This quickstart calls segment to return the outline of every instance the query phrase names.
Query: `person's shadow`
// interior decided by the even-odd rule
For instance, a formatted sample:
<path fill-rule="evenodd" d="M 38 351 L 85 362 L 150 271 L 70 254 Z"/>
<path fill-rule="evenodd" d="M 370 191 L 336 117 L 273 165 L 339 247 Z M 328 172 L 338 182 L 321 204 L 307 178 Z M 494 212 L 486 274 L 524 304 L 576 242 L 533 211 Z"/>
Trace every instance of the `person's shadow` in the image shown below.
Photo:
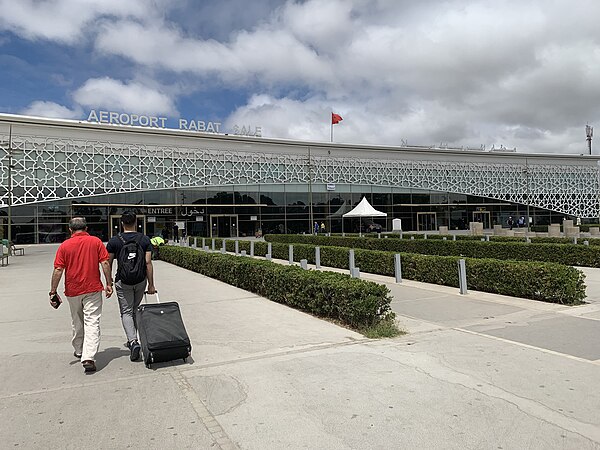
<path fill-rule="evenodd" d="M 116 347 L 109 347 L 97 353 L 96 358 L 96 372 L 105 368 L 112 360 L 127 356 L 129 360 L 130 350 Z M 165 362 L 151 364 L 150 369 L 155 370 L 162 367 L 167 367 L 177 365 L 194 364 L 194 360 L 191 355 L 187 357 L 185 363 L 181 359 Z M 141 355 L 137 362 L 144 364 L 143 358 Z M 71 362 L 71 366 L 80 362 L 78 359 Z M 96 373 L 95 372 L 91 372 L 89 374 Z"/>
<path fill-rule="evenodd" d="M 97 371 L 101 370 L 107 366 L 112 360 L 120 358 L 124 356 L 130 356 L 130 350 L 116 347 L 109 347 L 97 353 L 96 358 L 96 365 Z"/>

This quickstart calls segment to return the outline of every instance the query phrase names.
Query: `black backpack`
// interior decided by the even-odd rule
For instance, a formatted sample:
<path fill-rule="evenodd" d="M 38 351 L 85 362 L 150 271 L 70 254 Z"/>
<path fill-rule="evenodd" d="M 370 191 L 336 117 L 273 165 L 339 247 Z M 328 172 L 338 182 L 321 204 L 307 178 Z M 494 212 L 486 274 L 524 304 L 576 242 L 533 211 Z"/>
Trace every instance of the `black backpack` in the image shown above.
<path fill-rule="evenodd" d="M 117 257 L 118 264 L 117 273 L 117 278 L 123 283 L 129 285 L 134 285 L 143 281 L 146 277 L 146 264 L 145 253 L 140 244 L 141 235 L 136 236 L 133 240 L 125 241 L 120 232 L 117 237 L 122 241 L 123 245 Z"/>

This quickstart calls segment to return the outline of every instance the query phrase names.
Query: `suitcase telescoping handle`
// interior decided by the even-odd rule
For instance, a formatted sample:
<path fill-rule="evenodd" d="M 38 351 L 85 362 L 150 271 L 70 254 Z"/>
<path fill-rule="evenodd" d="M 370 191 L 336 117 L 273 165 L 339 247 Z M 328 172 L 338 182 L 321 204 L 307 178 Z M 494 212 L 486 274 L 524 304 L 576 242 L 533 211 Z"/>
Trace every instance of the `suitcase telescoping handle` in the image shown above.
<path fill-rule="evenodd" d="M 149 304 L 148 303 L 148 298 L 147 300 L 148 293 L 146 290 L 144 293 L 145 303 Z M 157 301 L 157 303 L 161 303 L 160 302 L 158 291 L 157 291 L 152 295 L 156 295 Z"/>

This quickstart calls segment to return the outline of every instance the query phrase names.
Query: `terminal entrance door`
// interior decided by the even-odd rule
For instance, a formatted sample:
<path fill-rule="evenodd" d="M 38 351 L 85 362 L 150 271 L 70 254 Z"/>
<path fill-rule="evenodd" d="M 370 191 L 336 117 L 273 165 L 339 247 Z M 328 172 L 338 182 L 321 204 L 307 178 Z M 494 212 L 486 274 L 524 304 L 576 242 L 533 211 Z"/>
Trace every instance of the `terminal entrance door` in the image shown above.
<path fill-rule="evenodd" d="M 490 211 L 474 211 L 473 214 L 473 222 L 479 222 L 483 224 L 483 228 L 486 229 L 492 228 L 491 227 Z"/>
<path fill-rule="evenodd" d="M 433 231 L 437 229 L 437 220 L 435 212 L 417 212 L 417 231 Z"/>
<path fill-rule="evenodd" d="M 120 221 L 121 215 L 110 215 L 110 237 L 116 236 L 122 229 Z M 141 215 L 137 215 L 137 224 L 136 231 L 137 231 L 145 235 L 146 233 L 146 216 Z"/>
<path fill-rule="evenodd" d="M 233 237 L 238 237 L 238 215 L 210 215 L 211 233 L 210 237 L 228 238 Z"/>

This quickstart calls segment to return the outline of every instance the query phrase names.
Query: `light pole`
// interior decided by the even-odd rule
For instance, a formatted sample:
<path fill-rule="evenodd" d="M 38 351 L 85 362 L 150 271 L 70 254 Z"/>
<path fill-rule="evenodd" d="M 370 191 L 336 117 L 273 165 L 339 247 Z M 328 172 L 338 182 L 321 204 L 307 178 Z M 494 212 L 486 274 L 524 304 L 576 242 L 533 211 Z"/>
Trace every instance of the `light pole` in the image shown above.
<path fill-rule="evenodd" d="M 12 187 L 12 169 L 14 168 L 13 163 L 13 156 L 18 152 L 12 148 L 12 124 L 9 127 L 9 137 L 8 146 L 6 150 L 8 161 L 8 168 L 7 179 L 8 183 L 7 188 L 8 217 L 7 238 L 9 244 L 8 247 L 8 254 L 11 255 L 12 230 L 12 194 L 13 196 Z"/>
<path fill-rule="evenodd" d="M 309 193 L 308 191 L 309 197 L 308 201 L 309 203 L 309 230 L 310 234 L 314 234 L 313 221 L 314 218 L 313 213 L 313 208 L 312 185 L 312 175 L 311 152 L 311 148 L 309 145 L 308 150 L 308 187 Z"/>
<path fill-rule="evenodd" d="M 530 226 L 531 222 L 530 217 L 530 176 L 528 162 L 527 157 L 525 161 L 526 165 L 525 170 L 526 177 L 527 193 L 526 192 L 527 197 L 527 201 L 526 205 L 527 211 L 527 224 L 526 222 L 527 229 L 526 234 L 528 235 L 530 230 Z"/>

